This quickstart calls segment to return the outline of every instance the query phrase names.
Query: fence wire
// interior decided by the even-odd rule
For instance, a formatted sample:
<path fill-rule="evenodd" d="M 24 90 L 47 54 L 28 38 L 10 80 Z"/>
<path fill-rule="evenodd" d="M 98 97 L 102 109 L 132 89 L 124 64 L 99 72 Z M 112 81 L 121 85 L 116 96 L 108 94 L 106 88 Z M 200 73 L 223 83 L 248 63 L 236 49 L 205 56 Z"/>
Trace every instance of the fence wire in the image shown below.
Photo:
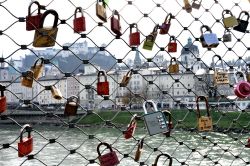
<path fill-rule="evenodd" d="M 26 14 L 30 1 L 14 3 L 10 0 L 0 2 L 2 14 L 0 36 L 3 54 L 0 59 L 1 67 L 1 100 L 6 96 L 8 109 L 0 114 L 0 123 L 7 124 L 12 123 L 15 130 L 9 138 L 0 140 L 0 165 L 100 165 L 97 149 L 98 144 L 107 142 L 115 152 L 121 165 L 152 165 L 159 154 L 168 154 L 169 158 L 159 161 L 158 165 L 168 165 L 170 157 L 175 165 L 250 165 L 249 154 L 250 141 L 247 143 L 250 127 L 250 114 L 247 106 L 243 108 L 236 103 L 249 101 L 248 95 L 241 98 L 234 95 L 235 81 L 235 73 L 248 76 L 249 44 L 249 27 L 243 32 L 239 32 L 231 27 L 225 28 L 222 15 L 223 10 L 229 10 L 237 18 L 240 12 L 244 11 L 249 14 L 250 5 L 247 0 L 236 1 L 216 0 L 199 1 L 177 0 L 173 1 L 143 0 L 128 1 L 124 0 L 104 2 L 107 14 L 107 23 L 96 17 L 96 4 L 103 4 L 98 1 L 56 0 L 38 1 L 41 5 L 41 13 L 51 10 L 57 11 L 59 15 L 57 36 L 49 33 L 50 42 L 55 42 L 55 47 L 49 50 L 53 55 L 48 56 L 46 50 L 33 47 L 35 42 L 32 38 L 36 30 L 37 36 L 41 30 L 36 27 L 33 31 L 26 31 L 24 26 L 27 19 Z M 161 112 L 170 112 L 172 122 L 167 123 L 168 133 L 153 135 L 148 134 L 146 126 L 146 118 L 142 107 L 145 101 L 149 104 L 152 100 Z M 42 72 L 41 78 L 35 79 L 35 75 L 30 77 L 33 82 L 32 89 L 21 85 L 24 79 L 29 83 L 29 71 L 31 66 L 29 62 L 22 61 L 30 66 L 18 67 L 12 60 L 23 53 L 27 54 L 26 60 L 33 56 L 32 64 L 43 56 L 43 64 L 51 66 L 50 74 Z M 211 114 L 213 131 L 202 132 L 198 130 L 196 99 L 203 95 L 209 102 L 208 108 Z M 31 132 L 33 139 L 33 151 L 21 157 L 17 156 L 20 132 L 25 122 L 31 125 L 24 132 Z M 81 7 L 85 16 L 86 30 L 74 33 L 73 20 L 76 7 Z M 220 45 L 207 48 L 201 46 L 200 38 L 202 34 L 200 30 L 203 25 L 207 25 L 217 37 L 209 36 L 205 42 Z M 218 68 L 223 65 L 230 82 L 222 84 L 215 84 L 213 80 Z M 116 9 L 119 14 L 122 30 L 116 34 L 110 28 L 112 13 Z M 106 72 L 109 85 L 109 95 L 105 91 L 106 85 L 102 84 L 100 89 L 97 88 L 98 78 L 98 71 Z M 129 38 L 130 30 L 136 23 L 141 40 L 132 46 Z M 128 124 L 132 124 L 137 121 L 137 127 L 133 136 L 129 139 L 125 139 Z M 159 34 L 167 15 L 171 20 L 169 31 L 164 35 Z M 92 50 L 89 54 L 80 47 L 75 50 L 75 45 L 85 41 L 92 46 Z M 154 42 L 147 42 L 147 37 L 153 31 L 155 26 L 158 34 Z M 127 59 L 136 54 L 137 65 L 132 65 Z M 72 94 L 78 99 L 72 107 L 68 107 Z M 140 159 L 136 160 L 135 152 L 142 148 Z M 55 137 L 48 137 L 47 126 L 56 129 L 49 134 Z M 232 34 L 230 42 L 223 38 L 226 33 Z M 202 115 L 206 113 L 206 105 L 200 105 Z M 66 61 L 64 65 L 57 64 L 58 58 Z M 217 60 L 212 63 L 211 59 L 216 55 L 222 58 Z M 7 66 L 9 70 L 9 76 L 5 78 L 5 70 Z M 100 148 L 102 155 L 107 153 L 108 149 Z M 31 13 L 35 14 L 39 11 L 32 7 Z M 249 84 L 243 92 L 249 93 Z M 2 131 L 10 126 L 1 125 Z M 119 122 L 124 120 L 125 115 L 127 125 Z M 145 50 L 153 45 L 153 51 Z M 74 140 L 77 136 L 81 135 L 81 140 Z M 21 8 L 22 12 L 18 13 L 15 8 Z M 16 93 L 21 87 L 23 94 Z M 122 77 L 131 71 L 126 79 Z M 189 57 L 181 57 L 186 52 Z M 122 79 L 129 84 L 121 84 Z M 71 58 L 66 58 L 65 54 L 69 54 Z M 189 84 L 189 78 L 195 81 Z M 13 101 L 17 101 L 21 104 L 16 105 Z M 94 72 L 87 73 L 88 68 Z M 78 112 L 73 116 L 72 110 Z M 134 121 L 130 121 L 131 117 L 135 117 Z M 54 17 L 50 18 L 52 25 Z M 231 17 L 228 24 L 233 22 Z M 160 61 L 161 54 L 164 60 Z M 172 45 L 168 42 L 177 43 Z M 170 145 L 175 148 L 169 149 Z M 109 115 L 104 114 L 111 111 Z M 14 163 L 9 162 L 14 159 Z M 102 62 L 97 64 L 98 60 Z M 62 68 L 68 66 L 68 69 Z"/>

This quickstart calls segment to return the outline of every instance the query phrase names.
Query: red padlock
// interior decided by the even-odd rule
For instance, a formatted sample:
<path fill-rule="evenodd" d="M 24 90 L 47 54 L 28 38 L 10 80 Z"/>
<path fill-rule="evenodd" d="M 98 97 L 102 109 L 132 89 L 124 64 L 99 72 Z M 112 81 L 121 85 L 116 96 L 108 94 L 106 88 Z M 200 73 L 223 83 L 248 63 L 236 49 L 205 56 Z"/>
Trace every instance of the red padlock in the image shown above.
<path fill-rule="evenodd" d="M 41 5 L 38 3 L 40 2 L 34 1 L 32 2 L 31 2 L 28 8 L 28 16 L 26 16 L 26 30 L 29 31 L 34 30 L 39 28 L 40 22 L 42 15 L 41 10 L 40 12 L 41 8 Z M 37 8 L 38 12 L 37 15 L 33 15 L 32 17 L 31 12 L 31 7 L 34 3 L 35 4 L 38 6 L 38 10 Z"/>
<path fill-rule="evenodd" d="M 175 36 L 170 36 L 170 39 L 168 45 L 168 52 L 177 52 L 177 45 Z"/>
<path fill-rule="evenodd" d="M 4 91 L 5 87 L 1 85 L 0 86 L 1 90 L 0 105 L 0 114 L 6 111 L 7 106 L 6 101 L 6 96 L 4 96 Z"/>
<path fill-rule="evenodd" d="M 130 123 L 127 128 L 127 129 L 124 133 L 124 138 L 127 139 L 132 138 L 133 134 L 134 136 L 135 129 L 137 125 L 136 118 L 137 114 L 135 114 L 131 119 Z"/>
<path fill-rule="evenodd" d="M 234 74 L 235 78 L 237 84 L 234 87 L 234 92 L 237 97 L 241 98 L 245 98 L 249 96 L 250 96 L 250 82 L 249 84 L 246 80 L 246 77 L 244 73 L 240 71 L 238 71 Z M 244 80 L 242 81 L 240 81 L 238 82 L 237 76 L 238 74 L 242 76 Z"/>
<path fill-rule="evenodd" d="M 159 34 L 162 34 L 163 35 L 168 33 L 171 23 L 172 14 L 170 12 L 166 17 L 164 23 L 161 24 L 163 25 L 161 25 Z"/>
<path fill-rule="evenodd" d="M 113 151 L 111 146 L 108 144 L 103 142 L 101 143 L 97 146 L 98 158 L 100 162 L 100 166 L 114 166 L 119 164 L 119 161 L 117 156 L 115 152 L 116 151 Z M 100 150 L 100 146 L 102 146 L 102 145 L 106 146 L 110 151 L 110 152 L 103 155 L 101 155 Z"/>
<path fill-rule="evenodd" d="M 31 127 L 29 124 L 27 124 L 23 126 L 21 130 L 20 137 L 20 142 L 18 144 L 18 157 L 22 157 L 27 155 L 31 153 L 33 150 L 33 137 L 31 135 L 32 128 Z M 28 133 L 28 137 L 23 138 L 23 135 L 25 129 Z"/>
<path fill-rule="evenodd" d="M 248 138 L 248 142 L 246 146 L 246 147 L 250 148 L 250 138 Z"/>
<path fill-rule="evenodd" d="M 98 76 L 97 89 L 97 94 L 100 95 L 109 95 L 109 82 L 107 80 L 107 76 L 105 71 L 101 70 L 98 72 Z M 103 81 L 105 82 L 100 82 L 100 76 L 103 75 L 105 80 Z"/>
<path fill-rule="evenodd" d="M 73 28 L 75 33 L 80 33 L 86 30 L 85 18 L 83 14 L 83 11 L 81 7 L 77 7 L 75 10 L 73 23 L 74 27 Z M 77 17 L 77 14 L 78 10 L 80 14 L 81 12 L 81 16 L 79 17 Z"/>
<path fill-rule="evenodd" d="M 112 16 L 111 19 L 111 30 L 117 35 L 121 35 L 121 29 L 120 20 L 120 16 L 117 10 L 113 10 Z M 118 18 L 115 18 L 115 16 L 116 14 Z"/>
<path fill-rule="evenodd" d="M 129 41 L 129 45 L 132 46 L 136 46 L 140 45 L 140 34 L 138 30 L 137 24 L 134 23 L 130 25 L 130 30 Z M 134 28 L 136 28 L 136 32 L 132 32 L 133 27 Z"/>

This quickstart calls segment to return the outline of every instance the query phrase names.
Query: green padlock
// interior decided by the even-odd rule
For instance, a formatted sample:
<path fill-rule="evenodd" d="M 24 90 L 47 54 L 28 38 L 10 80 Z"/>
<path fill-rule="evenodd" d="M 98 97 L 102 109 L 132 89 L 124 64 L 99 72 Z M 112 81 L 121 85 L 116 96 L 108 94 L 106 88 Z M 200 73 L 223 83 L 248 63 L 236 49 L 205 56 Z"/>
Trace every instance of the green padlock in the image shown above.
<path fill-rule="evenodd" d="M 223 19 L 222 20 L 225 28 L 229 28 L 234 27 L 238 25 L 238 22 L 236 18 L 232 13 L 230 10 L 223 10 L 222 15 Z M 225 17 L 226 13 L 227 14 L 231 15 L 229 17 Z"/>
<path fill-rule="evenodd" d="M 153 31 L 154 32 L 149 33 L 151 34 L 147 36 L 145 42 L 144 40 L 143 49 L 150 50 L 150 52 L 153 48 L 157 35 L 158 31 L 157 31 L 159 27 L 158 23 L 154 28 Z"/>

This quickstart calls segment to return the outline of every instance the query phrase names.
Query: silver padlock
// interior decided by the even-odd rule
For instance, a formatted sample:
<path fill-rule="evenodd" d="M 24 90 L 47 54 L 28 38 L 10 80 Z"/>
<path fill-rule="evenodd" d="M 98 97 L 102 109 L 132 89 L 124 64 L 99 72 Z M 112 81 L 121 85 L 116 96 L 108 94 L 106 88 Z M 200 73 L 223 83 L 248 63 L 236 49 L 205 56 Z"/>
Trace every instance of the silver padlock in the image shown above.
<path fill-rule="evenodd" d="M 168 126 L 164 115 L 160 110 L 159 112 L 156 105 L 152 100 L 148 100 L 143 103 L 143 107 L 144 113 L 145 113 L 143 117 L 144 117 L 144 121 L 147 128 L 148 132 L 150 136 L 161 133 L 164 133 L 168 131 Z M 150 104 L 151 107 L 153 107 L 153 112 L 149 113 L 147 108 L 146 107 L 147 104 Z"/>
<path fill-rule="evenodd" d="M 232 39 L 231 34 L 229 29 L 226 29 L 223 36 L 223 42 L 231 42 Z"/>

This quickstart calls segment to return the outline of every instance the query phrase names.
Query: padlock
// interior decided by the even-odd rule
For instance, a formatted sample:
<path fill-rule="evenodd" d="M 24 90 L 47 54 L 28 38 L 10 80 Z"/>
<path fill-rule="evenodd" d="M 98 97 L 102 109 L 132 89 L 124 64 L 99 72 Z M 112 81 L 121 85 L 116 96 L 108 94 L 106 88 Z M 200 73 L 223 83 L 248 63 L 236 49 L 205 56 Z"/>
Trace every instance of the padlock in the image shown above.
<path fill-rule="evenodd" d="M 137 114 L 133 115 L 127 128 L 125 132 L 124 130 L 124 138 L 127 139 L 132 138 L 134 134 L 137 124 L 136 118 Z"/>
<path fill-rule="evenodd" d="M 163 154 L 159 154 L 156 158 L 154 162 L 155 163 L 151 165 L 154 166 L 160 166 L 158 163 L 159 158 L 162 156 L 168 157 L 166 158 L 170 161 L 169 162 L 168 166 L 172 166 L 172 158 L 169 154 L 165 154 L 161 153 Z M 164 163 L 164 165 L 165 165 L 165 164 Z"/>
<path fill-rule="evenodd" d="M 162 26 L 161 24 L 159 34 L 163 35 L 168 33 L 168 32 L 170 28 L 172 15 L 170 12 L 166 17 L 164 23 L 162 23 Z"/>
<path fill-rule="evenodd" d="M 174 57 L 172 57 L 170 61 L 169 69 L 169 73 L 178 73 L 179 71 L 179 65 L 177 59 Z M 175 62 L 174 64 L 172 63 Z"/>
<path fill-rule="evenodd" d="M 158 24 L 154 27 L 153 32 L 149 33 L 151 34 L 147 36 L 145 42 L 144 40 L 143 49 L 150 50 L 152 50 L 157 36 L 159 25 Z"/>
<path fill-rule="evenodd" d="M 79 99 L 78 97 L 73 95 L 74 96 L 70 96 L 67 100 L 67 102 L 65 108 L 64 115 L 67 116 L 75 116 L 77 114 L 77 110 L 79 105 Z"/>
<path fill-rule="evenodd" d="M 234 75 L 236 83 L 236 85 L 234 87 L 234 92 L 237 97 L 241 98 L 245 98 L 249 96 L 250 96 L 250 83 L 246 81 L 246 77 L 244 73 L 240 71 L 237 71 Z M 238 81 L 237 74 L 238 76 L 238 74 L 243 77 L 243 80 L 242 81 Z"/>
<path fill-rule="evenodd" d="M 120 16 L 117 10 L 113 10 L 112 16 L 111 19 L 111 29 L 115 34 L 120 36 L 122 33 L 121 32 L 120 17 Z M 115 18 L 115 14 L 117 17 L 118 18 Z"/>
<path fill-rule="evenodd" d="M 235 16 L 233 16 L 232 12 L 229 10 L 223 10 L 222 15 L 223 19 L 222 20 L 225 28 L 227 28 L 234 27 L 238 25 L 238 22 Z M 225 18 L 226 13 L 227 14 L 230 14 L 230 16 Z"/>
<path fill-rule="evenodd" d="M 231 42 L 232 39 L 231 34 L 229 29 L 226 29 L 223 35 L 223 42 Z"/>
<path fill-rule="evenodd" d="M 152 100 L 148 100 L 143 103 L 144 116 L 144 121 L 147 128 L 148 132 L 150 136 L 161 133 L 164 133 L 168 131 L 169 130 L 168 127 L 167 122 L 166 122 L 164 114 L 160 111 L 159 112 L 156 105 Z M 148 113 L 148 111 L 146 107 L 147 104 L 149 104 L 153 107 L 153 111 L 152 113 Z"/>
<path fill-rule="evenodd" d="M 31 72 L 32 70 L 34 74 L 34 79 L 37 80 L 39 80 L 37 79 L 41 76 L 44 66 L 44 58 L 42 57 L 38 59 L 37 59 L 34 64 L 31 68 Z M 37 63 L 40 61 L 40 64 Z"/>
<path fill-rule="evenodd" d="M 198 131 L 211 131 L 213 130 L 212 119 L 211 115 L 210 114 L 208 102 L 206 97 L 204 96 L 198 96 L 196 100 L 197 110 L 198 126 Z M 201 115 L 199 107 L 199 102 L 200 100 L 204 100 L 206 104 L 206 108 L 207 116 L 201 116 Z"/>
<path fill-rule="evenodd" d="M 73 28 L 75 33 L 80 33 L 86 31 L 86 26 L 85 19 L 82 8 L 81 7 L 77 7 L 75 10 L 73 24 Z M 78 12 L 82 15 L 79 17 L 77 17 L 77 14 Z"/>
<path fill-rule="evenodd" d="M 26 30 L 29 31 L 34 30 L 39 28 L 40 23 L 42 15 L 41 10 L 41 6 L 38 1 L 35 1 L 31 2 L 28 8 L 28 15 L 26 17 Z M 34 3 L 35 5 L 36 3 L 38 12 L 37 14 L 32 16 L 31 13 L 31 7 Z"/>
<path fill-rule="evenodd" d="M 177 45 L 175 36 L 170 36 L 170 39 L 168 45 L 168 52 L 177 52 Z"/>
<path fill-rule="evenodd" d="M 234 30 L 244 33 L 246 32 L 249 22 L 249 18 L 250 16 L 248 12 L 246 11 L 242 11 L 239 16 L 237 20 L 238 21 L 238 25 L 233 28 Z M 245 16 L 243 15 L 242 17 L 242 14 L 245 14 L 246 18 L 247 16 L 246 20 L 244 20 L 241 18 Z"/>
<path fill-rule="evenodd" d="M 132 78 L 132 74 L 133 74 L 132 70 L 130 70 L 125 74 L 127 75 L 124 75 L 122 80 L 120 84 L 121 87 L 126 87 L 131 79 Z"/>
<path fill-rule="evenodd" d="M 31 135 L 32 128 L 31 127 L 29 124 L 27 124 L 23 126 L 21 130 L 20 137 L 20 142 L 18 144 L 18 157 L 22 157 L 27 155 L 31 153 L 33 150 L 33 137 Z M 23 135 L 25 129 L 28 133 L 28 137 L 23 138 Z"/>
<path fill-rule="evenodd" d="M 140 159 L 143 149 L 143 145 L 144 139 L 141 139 L 138 144 L 137 149 L 135 155 L 134 161 L 138 162 Z"/>
<path fill-rule="evenodd" d="M 115 151 L 113 151 L 112 147 L 107 143 L 103 142 L 101 143 L 97 146 L 97 148 L 98 158 L 100 162 L 100 166 L 114 166 L 119 164 L 120 163 L 116 154 Z M 106 146 L 110 151 L 110 152 L 103 155 L 101 155 L 100 150 L 100 146 L 102 146 L 102 145 Z"/>
<path fill-rule="evenodd" d="M 202 45 L 202 47 L 207 48 L 214 48 L 218 46 L 219 45 L 219 41 L 216 34 L 214 33 L 212 33 L 212 30 L 206 25 L 202 25 L 200 29 L 201 33 L 200 41 Z M 207 30 L 203 33 L 203 32 L 203 28 L 204 28 Z M 204 33 L 207 31 L 211 32 L 210 33 Z"/>
<path fill-rule="evenodd" d="M 35 31 L 35 34 L 33 44 L 34 47 L 50 47 L 55 45 L 55 43 L 57 35 L 58 30 L 57 26 L 58 20 L 58 13 L 54 10 L 50 9 L 52 10 L 48 10 L 43 14 L 40 22 L 39 29 Z M 45 19 L 49 14 L 52 14 L 54 16 L 54 20 L 53 27 L 43 27 L 43 26 Z"/>
<path fill-rule="evenodd" d="M 60 90 L 56 87 L 54 85 L 52 86 L 51 87 L 51 92 L 54 99 L 61 100 L 62 99 L 62 95 Z"/>
<path fill-rule="evenodd" d="M 184 9 L 185 9 L 187 13 L 191 13 L 192 11 L 192 7 L 189 2 L 189 0 L 184 0 Z"/>
<path fill-rule="evenodd" d="M 192 7 L 192 8 L 196 9 L 200 9 L 200 8 L 202 1 L 203 0 L 193 0 Z"/>
<path fill-rule="evenodd" d="M 33 83 L 33 79 L 34 75 L 33 71 L 28 71 L 24 73 L 24 76 L 22 76 L 21 85 L 29 88 L 32 88 Z"/>
<path fill-rule="evenodd" d="M 106 8 L 105 3 L 103 0 L 97 0 L 96 7 L 96 14 L 98 18 L 104 22 L 107 22 Z M 103 4 L 100 4 L 101 3 Z"/>
<path fill-rule="evenodd" d="M 214 70 L 213 68 L 214 72 L 214 83 L 215 87 L 216 85 L 229 84 L 229 78 L 228 74 L 225 70 L 224 68 L 224 64 L 222 58 L 218 55 L 214 55 L 212 59 L 212 63 L 214 66 Z M 221 62 L 222 69 L 220 70 L 216 70 L 215 67 L 215 59 L 216 57 L 220 60 L 218 61 L 222 61 Z"/>
<path fill-rule="evenodd" d="M 7 107 L 6 100 L 6 96 L 4 96 L 4 91 L 5 87 L 1 85 L 0 86 L 1 95 L 0 100 L 0 114 L 6 111 Z"/>
<path fill-rule="evenodd" d="M 129 45 L 132 46 L 136 46 L 140 45 L 140 32 L 138 30 L 137 24 L 134 23 L 130 25 L 130 30 L 129 41 Z M 134 28 L 136 28 L 136 32 L 132 32 L 133 27 Z"/>
<path fill-rule="evenodd" d="M 170 111 L 166 110 L 164 110 L 162 111 L 166 119 L 168 118 L 168 124 L 167 122 L 168 126 L 168 131 L 163 133 L 165 135 L 167 136 L 165 137 L 170 137 L 171 131 L 171 129 L 173 129 L 172 117 L 172 113 L 171 115 Z"/>
<path fill-rule="evenodd" d="M 107 76 L 105 71 L 104 70 L 100 70 L 98 73 L 98 77 L 97 88 L 97 94 L 100 95 L 109 95 L 109 82 L 107 80 Z M 104 82 L 100 82 L 100 78 L 102 74 L 104 78 Z"/>
<path fill-rule="evenodd" d="M 248 82 L 250 83 L 250 63 L 249 63 L 245 66 L 247 67 L 246 72 L 246 77 Z"/>
<path fill-rule="evenodd" d="M 250 148 L 250 138 L 248 138 L 248 143 L 246 145 L 247 148 Z"/>

